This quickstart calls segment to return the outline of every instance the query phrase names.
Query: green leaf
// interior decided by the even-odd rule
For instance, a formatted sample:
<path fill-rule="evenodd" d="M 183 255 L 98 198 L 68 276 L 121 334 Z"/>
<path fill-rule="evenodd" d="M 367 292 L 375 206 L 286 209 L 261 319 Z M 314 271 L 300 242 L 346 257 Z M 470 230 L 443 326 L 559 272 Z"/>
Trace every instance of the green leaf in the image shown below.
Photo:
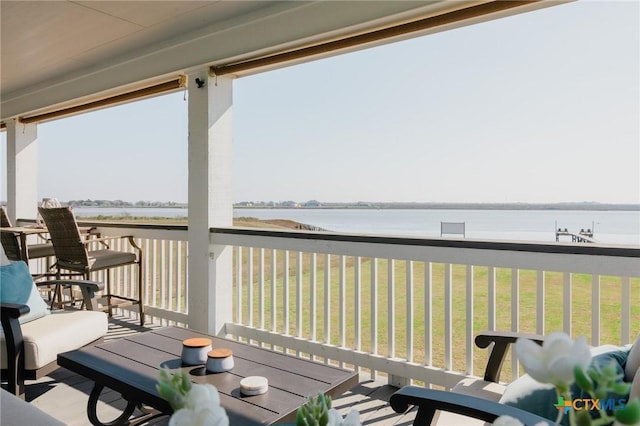
<path fill-rule="evenodd" d="M 326 426 L 328 423 L 328 411 L 331 406 L 331 399 L 320 392 L 317 396 L 310 396 L 305 404 L 299 408 L 296 414 L 296 424 L 299 426 Z"/>
<path fill-rule="evenodd" d="M 591 424 L 591 416 L 590 416 L 588 411 L 584 410 L 580 411 L 577 411 L 575 417 L 576 422 L 576 426 L 590 426 Z"/>
<path fill-rule="evenodd" d="M 615 383 L 612 387 L 612 391 L 619 395 L 626 395 L 630 392 L 631 384 L 623 382 L 617 382 L 619 383 Z"/>
<path fill-rule="evenodd" d="M 593 392 L 594 388 L 593 382 L 591 380 L 584 372 L 580 366 L 575 366 L 574 373 L 576 380 L 577 385 L 582 389 L 588 392 Z"/>
<path fill-rule="evenodd" d="M 598 399 L 603 400 L 607 398 L 607 393 L 606 389 L 600 388 L 599 388 L 595 390 L 594 394 L 597 400 Z"/>
<path fill-rule="evenodd" d="M 624 409 L 615 411 L 614 415 L 617 421 L 623 424 L 628 425 L 637 425 L 640 421 L 640 402 L 636 397 L 632 401 L 628 402 Z"/>

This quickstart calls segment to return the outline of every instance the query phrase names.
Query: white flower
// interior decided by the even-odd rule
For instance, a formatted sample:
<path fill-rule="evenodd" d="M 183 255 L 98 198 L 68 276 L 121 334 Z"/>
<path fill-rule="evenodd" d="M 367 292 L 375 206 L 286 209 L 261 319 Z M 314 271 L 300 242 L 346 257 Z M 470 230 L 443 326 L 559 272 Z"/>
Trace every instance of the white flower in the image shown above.
<path fill-rule="evenodd" d="M 561 332 L 555 332 L 548 335 L 541 346 L 528 339 L 518 339 L 515 346 L 515 353 L 522 364 L 526 373 L 536 380 L 542 383 L 550 383 L 559 388 L 566 389 L 575 381 L 574 369 L 577 365 L 585 371 L 591 361 L 591 355 L 584 336 L 580 336 L 575 342 L 566 334 Z"/>
<path fill-rule="evenodd" d="M 185 408 L 190 408 L 194 409 L 199 407 L 212 406 L 220 406 L 220 398 L 217 390 L 213 385 L 207 384 L 193 384 L 190 390 L 185 397 Z"/>
<path fill-rule="evenodd" d="M 207 384 L 193 384 L 190 390 L 184 397 L 184 407 L 176 411 L 171 417 L 169 422 L 169 426 L 229 426 L 229 421 L 226 412 L 220 405 L 220 398 L 217 390 L 213 385 Z"/>
<path fill-rule="evenodd" d="M 492 423 L 492 425 L 497 426 L 524 426 L 524 424 L 517 419 L 507 415 L 503 415 L 499 417 Z M 539 422 L 534 425 L 535 426 L 548 426 L 547 423 L 543 422 Z"/>
<path fill-rule="evenodd" d="M 229 426 L 229 420 L 224 409 L 220 405 L 215 406 L 211 405 L 209 406 L 205 406 L 194 409 L 188 408 L 184 408 L 177 411 L 172 415 L 169 422 L 169 426 Z"/>
<path fill-rule="evenodd" d="M 507 415 L 503 415 L 499 417 L 495 419 L 495 420 L 492 424 L 495 426 L 524 426 L 522 422 L 521 422 L 517 419 Z"/>
<path fill-rule="evenodd" d="M 327 426 L 361 426 L 358 410 L 352 409 L 344 419 L 342 417 L 336 409 L 333 408 L 328 411 L 329 422 L 328 420 Z"/>
<path fill-rule="evenodd" d="M 344 419 L 343 424 L 343 426 L 360 426 L 361 424 L 358 411 L 354 409 L 352 409 L 347 415 Z"/>

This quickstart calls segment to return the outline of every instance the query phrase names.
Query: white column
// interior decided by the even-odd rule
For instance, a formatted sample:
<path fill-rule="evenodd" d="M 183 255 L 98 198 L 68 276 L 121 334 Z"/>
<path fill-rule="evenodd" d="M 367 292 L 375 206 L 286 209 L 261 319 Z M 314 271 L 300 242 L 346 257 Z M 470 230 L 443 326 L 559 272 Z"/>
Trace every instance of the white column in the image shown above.
<path fill-rule="evenodd" d="M 200 72 L 190 74 L 188 84 L 189 105 L 188 192 L 189 214 L 188 242 L 189 246 L 188 284 L 189 288 L 188 305 L 189 327 L 214 334 L 224 333 L 224 324 L 232 320 L 232 247 L 217 245 L 210 238 L 209 228 L 217 226 L 231 226 L 233 218 L 232 183 L 232 77 L 208 77 L 208 68 Z M 205 83 L 199 88 L 195 78 Z"/>
<path fill-rule="evenodd" d="M 6 172 L 7 192 L 7 211 L 10 218 L 14 223 L 17 218 L 30 218 L 35 219 L 37 215 L 37 203 L 38 199 L 37 186 L 38 157 L 37 124 L 23 124 L 14 119 L 6 121 L 7 135 L 7 150 L 6 154 L 7 168 Z"/>

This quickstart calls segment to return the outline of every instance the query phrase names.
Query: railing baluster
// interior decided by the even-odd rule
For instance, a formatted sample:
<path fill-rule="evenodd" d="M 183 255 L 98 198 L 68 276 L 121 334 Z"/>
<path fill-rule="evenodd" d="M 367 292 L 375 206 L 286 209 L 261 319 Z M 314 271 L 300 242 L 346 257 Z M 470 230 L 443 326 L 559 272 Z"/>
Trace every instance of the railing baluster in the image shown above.
<path fill-rule="evenodd" d="M 247 260 L 247 307 L 248 325 L 253 327 L 253 303 L 254 305 L 253 290 L 253 247 L 248 247 Z"/>
<path fill-rule="evenodd" d="M 497 310 L 496 301 L 496 270 L 494 266 L 489 266 L 487 274 L 488 278 L 488 330 L 496 330 L 496 308 Z"/>
<path fill-rule="evenodd" d="M 187 302 L 189 299 L 189 295 L 190 291 L 189 289 L 190 285 L 190 281 L 187 273 L 189 265 L 188 250 L 188 246 L 189 246 L 188 242 L 184 242 L 184 270 L 183 274 L 184 278 L 184 307 L 182 312 L 187 313 L 188 311 L 188 306 Z M 185 324 L 185 326 L 187 325 L 189 324 Z"/>
<path fill-rule="evenodd" d="M 473 373 L 473 367 L 474 337 L 474 296 L 473 298 L 474 290 L 474 269 L 472 265 L 467 265 L 466 270 L 466 346 L 466 373 L 472 375 Z"/>
<path fill-rule="evenodd" d="M 111 273 L 111 282 L 112 290 L 115 286 L 114 294 L 126 295 L 126 285 L 125 281 L 126 277 L 121 277 L 124 278 L 119 280 L 122 267 L 118 267 L 108 272 Z M 108 242 L 110 248 L 117 251 L 121 251 L 121 240 L 117 239 Z"/>
<path fill-rule="evenodd" d="M 344 256 L 340 256 L 339 281 L 339 341 L 342 348 L 346 347 L 346 257 Z M 344 367 L 344 363 L 340 362 L 340 367 Z"/>
<path fill-rule="evenodd" d="M 388 278 L 387 282 L 388 290 L 388 307 L 387 309 L 388 313 L 387 317 L 388 331 L 388 351 L 387 355 L 391 358 L 395 357 L 395 294 L 394 290 L 395 284 L 395 261 L 392 259 L 387 259 L 387 272 Z"/>
<path fill-rule="evenodd" d="M 312 341 L 316 341 L 317 337 L 317 326 L 316 322 L 317 310 L 317 254 L 312 252 L 310 260 L 311 263 L 310 268 L 310 331 L 310 337 Z"/>
<path fill-rule="evenodd" d="M 187 293 L 189 291 L 189 287 L 187 284 L 187 243 L 181 240 L 179 246 L 180 248 L 180 259 L 178 268 L 180 280 L 178 282 L 178 311 L 181 312 L 186 313 L 187 311 L 186 307 Z"/>
<path fill-rule="evenodd" d="M 572 273 L 564 273 L 563 282 L 563 331 L 571 336 L 572 334 Z"/>
<path fill-rule="evenodd" d="M 151 240 L 146 239 L 144 245 L 144 249 L 143 254 L 144 258 L 143 262 L 144 262 L 143 272 L 145 276 L 143 280 L 143 284 L 145 287 L 144 304 L 148 306 L 150 303 L 150 294 L 151 292 L 149 286 L 150 278 L 152 274 L 151 271 L 150 260 L 152 256 L 150 254 L 150 244 Z"/>
<path fill-rule="evenodd" d="M 277 309 L 277 252 L 274 248 L 271 252 L 271 311 L 271 331 L 276 333 L 277 329 L 277 319 L 276 315 Z"/>
<path fill-rule="evenodd" d="M 259 279 L 258 277 L 259 283 L 259 328 L 264 330 L 265 324 L 265 288 L 264 290 L 265 282 L 265 272 L 264 257 L 265 255 L 264 248 L 260 248 L 259 251 Z"/>
<path fill-rule="evenodd" d="M 621 298 L 622 296 L 621 305 L 621 340 L 623 344 L 631 343 L 630 337 L 631 337 L 630 329 L 631 321 L 630 314 L 631 316 L 631 302 L 630 279 L 629 277 L 621 277 Z"/>
<path fill-rule="evenodd" d="M 289 251 L 285 249 L 283 259 L 283 272 L 282 270 L 283 278 L 283 334 L 288 335 L 290 334 L 289 327 L 289 286 L 290 262 L 289 255 Z"/>
<path fill-rule="evenodd" d="M 175 258 L 174 249 L 174 243 L 171 239 L 168 242 L 168 252 L 169 250 L 168 259 L 168 306 L 169 310 L 177 310 L 174 306 L 174 300 L 173 291 L 175 286 L 174 273 L 174 256 Z"/>
<path fill-rule="evenodd" d="M 444 334 L 445 356 L 445 368 L 448 370 L 452 370 L 452 306 L 452 264 L 444 264 L 445 271 L 444 294 Z"/>
<path fill-rule="evenodd" d="M 600 305 L 601 301 L 600 288 L 600 276 L 595 274 L 592 277 L 592 309 L 591 316 L 592 322 L 591 329 L 592 327 L 591 340 L 591 345 L 594 346 L 600 345 Z M 623 296 L 623 301 L 625 299 Z"/>
<path fill-rule="evenodd" d="M 361 316 L 362 305 L 361 298 L 362 274 L 361 270 L 362 262 L 362 258 L 358 256 L 355 257 L 354 272 L 354 311 L 355 317 L 354 321 L 355 335 L 355 347 L 359 352 L 362 348 L 362 338 L 361 329 L 362 325 Z"/>
<path fill-rule="evenodd" d="M 433 313 L 432 300 L 433 296 L 432 285 L 432 279 L 433 267 L 431 262 L 425 262 L 424 286 L 425 284 L 424 294 L 425 329 L 425 365 L 431 366 L 433 362 L 432 356 L 433 348 L 432 350 L 433 342 L 432 332 L 433 322 Z"/>
<path fill-rule="evenodd" d="M 243 248 L 240 246 L 237 247 L 236 256 L 237 261 L 236 270 L 236 294 L 237 298 L 236 303 L 236 322 L 241 324 L 243 316 L 243 289 L 242 281 L 243 271 Z"/>
<path fill-rule="evenodd" d="M 329 344 L 331 343 L 331 336 L 330 332 L 331 322 L 331 254 L 325 254 L 325 258 L 324 285 L 324 343 Z M 329 358 L 325 358 L 325 363 L 329 363 Z"/>
<path fill-rule="evenodd" d="M 301 338 L 303 334 L 303 308 L 302 304 L 303 286 L 302 278 L 303 266 L 303 253 L 298 250 L 296 258 L 296 312 L 297 316 L 296 319 L 297 331 L 296 335 Z"/>
<path fill-rule="evenodd" d="M 512 331 L 517 332 L 519 331 L 519 310 L 520 306 L 519 299 L 520 277 L 520 273 L 519 269 L 513 268 L 511 274 L 511 327 Z M 515 380 L 519 375 L 519 366 L 517 357 L 512 356 L 511 360 L 512 366 L 512 380 Z"/>
<path fill-rule="evenodd" d="M 135 298 L 135 290 L 136 286 L 133 284 L 137 282 L 135 279 L 134 275 L 136 272 L 136 267 L 132 265 L 125 268 L 125 272 L 128 276 L 126 280 L 127 286 L 126 285 L 128 295 L 126 295 L 130 298 Z M 128 242 L 127 244 L 129 253 L 134 250 L 133 249 Z M 122 240 L 122 241 L 124 245 L 124 240 Z"/>
<path fill-rule="evenodd" d="M 160 307 L 165 310 L 166 306 L 166 285 L 167 287 L 166 278 L 166 240 L 162 240 L 160 246 L 161 244 L 160 261 L 160 280 L 161 296 L 160 294 L 161 300 Z"/>
<path fill-rule="evenodd" d="M 371 290 L 370 313 L 371 337 L 371 354 L 378 355 L 378 308 L 377 304 L 378 300 L 378 258 L 371 258 Z M 377 375 L 375 370 L 371 370 L 371 379 L 376 380 Z"/>
<path fill-rule="evenodd" d="M 413 350 L 414 346 L 414 272 L 413 261 L 406 261 L 405 265 L 406 283 L 406 354 L 406 358 L 409 362 L 413 362 L 414 356 Z"/>
<path fill-rule="evenodd" d="M 544 334 L 545 326 L 545 272 L 538 270 L 536 276 L 537 276 L 536 287 L 536 333 L 542 335 Z"/>
<path fill-rule="evenodd" d="M 177 241 L 176 248 L 176 307 L 176 311 L 182 313 L 186 311 L 182 307 L 182 289 L 184 281 L 183 280 L 183 265 L 182 261 L 183 255 L 183 241 Z"/>
<path fill-rule="evenodd" d="M 152 257 L 152 298 L 151 307 L 158 307 L 157 300 L 157 264 L 158 242 L 157 238 L 153 240 Z"/>
<path fill-rule="evenodd" d="M 511 272 L 511 331 L 518 332 L 519 330 L 519 293 L 520 275 L 520 271 L 514 268 Z"/>

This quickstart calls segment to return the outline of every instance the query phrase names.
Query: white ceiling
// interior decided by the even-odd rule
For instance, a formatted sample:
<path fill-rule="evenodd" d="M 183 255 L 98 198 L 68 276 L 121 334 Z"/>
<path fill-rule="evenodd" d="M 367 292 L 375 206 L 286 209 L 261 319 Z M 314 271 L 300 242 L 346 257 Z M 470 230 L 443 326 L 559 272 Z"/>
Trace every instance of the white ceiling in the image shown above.
<path fill-rule="evenodd" d="M 104 1 L 21 1 L 1 0 L 0 5 L 1 56 L 0 61 L 0 120 L 37 113 L 93 100 L 178 76 L 184 73 L 212 65 L 219 65 L 325 42 L 440 14 L 489 1 L 450 1 L 434 0 L 412 1 Z M 553 4 L 548 2 L 535 2 L 513 10 L 480 18 L 485 20 L 542 7 Z M 438 28 L 442 30 L 479 21 L 475 19 Z"/>

